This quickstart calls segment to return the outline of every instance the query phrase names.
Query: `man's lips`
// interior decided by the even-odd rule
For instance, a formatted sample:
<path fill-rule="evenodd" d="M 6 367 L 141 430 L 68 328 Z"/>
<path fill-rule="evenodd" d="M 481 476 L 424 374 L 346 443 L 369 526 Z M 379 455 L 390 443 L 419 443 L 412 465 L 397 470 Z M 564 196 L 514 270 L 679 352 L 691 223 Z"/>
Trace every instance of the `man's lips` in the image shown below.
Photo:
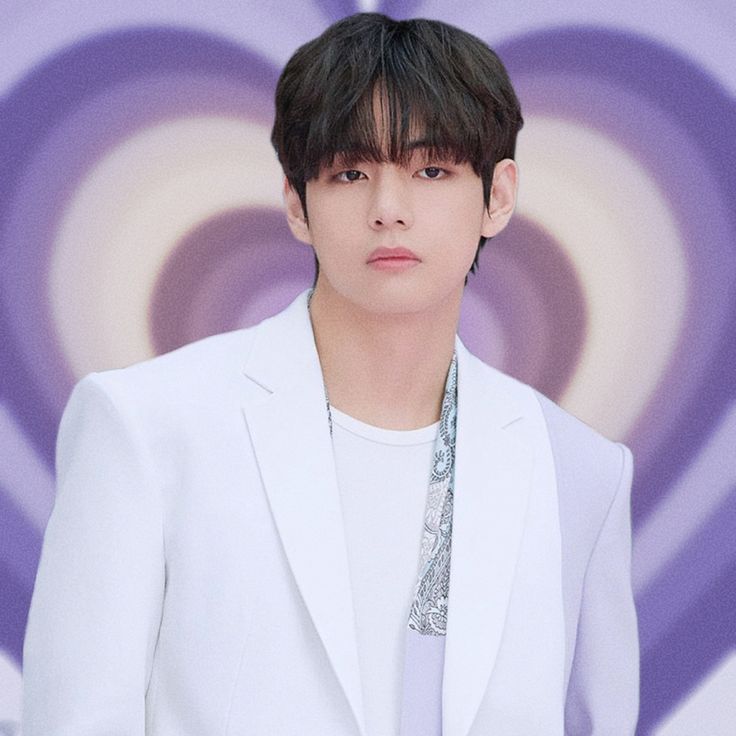
<path fill-rule="evenodd" d="M 376 260 L 387 259 L 403 259 L 420 260 L 417 255 L 408 249 L 402 247 L 388 248 L 382 247 L 374 250 L 369 256 L 368 263 Z"/>

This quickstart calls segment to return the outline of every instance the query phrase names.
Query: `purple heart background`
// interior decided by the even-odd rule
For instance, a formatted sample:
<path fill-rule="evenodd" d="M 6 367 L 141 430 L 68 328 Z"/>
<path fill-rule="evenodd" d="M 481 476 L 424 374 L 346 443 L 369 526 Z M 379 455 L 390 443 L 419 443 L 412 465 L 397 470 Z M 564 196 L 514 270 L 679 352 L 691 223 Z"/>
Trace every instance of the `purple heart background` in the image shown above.
<path fill-rule="evenodd" d="M 213 333 L 250 325 L 286 306 L 314 277 L 311 251 L 291 238 L 280 209 L 279 167 L 268 143 L 277 73 L 294 50 L 339 17 L 369 7 L 396 17 L 425 16 L 451 22 L 485 39 L 504 59 L 520 98 L 526 123 L 519 137 L 520 201 L 512 225 L 486 246 L 466 291 L 459 333 L 471 350 L 487 362 L 535 386 L 608 436 L 628 443 L 634 453 L 634 577 L 642 653 L 640 734 L 731 733 L 736 712 L 720 695 L 736 689 L 736 329 L 736 209 L 736 75 L 732 40 L 736 14 L 729 2 L 636 4 L 572 3 L 553 9 L 545 3 L 415 2 L 353 3 L 336 0 L 233 4 L 224 2 L 80 3 L 74 10 L 46 1 L 7 4 L 0 48 L 0 519 L 0 733 L 19 721 L 23 633 L 45 526 L 54 498 L 54 443 L 60 415 L 74 383 L 86 372 L 125 365 Z"/>

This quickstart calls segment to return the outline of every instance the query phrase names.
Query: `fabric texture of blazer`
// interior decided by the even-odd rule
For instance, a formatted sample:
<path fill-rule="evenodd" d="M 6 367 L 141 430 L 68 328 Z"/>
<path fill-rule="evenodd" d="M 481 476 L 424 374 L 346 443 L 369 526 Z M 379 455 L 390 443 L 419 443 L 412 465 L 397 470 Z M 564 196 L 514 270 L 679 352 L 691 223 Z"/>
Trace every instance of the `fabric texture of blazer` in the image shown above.
<path fill-rule="evenodd" d="M 47 527 L 24 642 L 24 736 L 274 736 L 366 736 L 347 555 L 321 371 L 304 290 L 282 311 L 254 326 L 212 336 L 124 368 L 90 373 L 76 383 L 63 413 L 57 441 L 57 498 Z M 630 493 L 634 460 L 628 446 L 608 439 L 529 386 L 481 362 L 457 337 L 458 401 L 451 577 L 442 697 L 443 736 L 633 735 L 638 714 L 639 666 L 637 623 L 631 587 Z"/>

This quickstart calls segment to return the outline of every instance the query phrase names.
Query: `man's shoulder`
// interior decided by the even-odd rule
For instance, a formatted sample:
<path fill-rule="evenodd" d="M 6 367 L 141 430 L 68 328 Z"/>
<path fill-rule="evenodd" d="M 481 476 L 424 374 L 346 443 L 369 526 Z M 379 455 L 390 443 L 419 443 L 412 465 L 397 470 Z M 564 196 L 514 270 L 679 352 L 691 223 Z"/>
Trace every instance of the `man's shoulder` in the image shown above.
<path fill-rule="evenodd" d="M 538 473 L 550 472 L 554 477 L 566 540 L 591 539 L 599 528 L 618 492 L 629 494 L 633 459 L 631 451 L 624 443 L 612 439 L 531 385 L 486 363 L 471 353 L 476 368 L 497 394 L 513 395 L 518 407 L 528 419 L 527 427 L 530 438 L 537 450 Z"/>
<path fill-rule="evenodd" d="M 618 443 L 607 436 L 601 431 L 583 420 L 537 389 L 532 388 L 545 420 L 551 439 L 558 444 L 562 443 L 580 448 L 597 457 L 602 454 L 618 454 L 615 448 Z"/>
<path fill-rule="evenodd" d="M 538 390 L 533 389 L 539 404 L 545 422 L 561 496 L 569 494 L 580 500 L 582 491 L 587 497 L 611 500 L 619 487 L 626 470 L 627 462 L 631 462 L 631 451 L 624 443 L 612 439 L 567 410 Z"/>
<path fill-rule="evenodd" d="M 136 398 L 145 397 L 147 401 L 174 401 L 203 400 L 206 396 L 227 390 L 228 386 L 237 387 L 242 381 L 242 371 L 253 343 L 256 325 L 206 336 L 155 356 L 132 363 L 126 366 L 96 371 L 86 374 L 77 385 L 92 384 L 115 401 L 125 402 Z"/>
<path fill-rule="evenodd" d="M 553 458 L 558 478 L 565 484 L 578 488 L 582 482 L 590 487 L 596 486 L 608 489 L 621 477 L 630 449 L 621 442 L 611 439 L 600 430 L 583 420 L 532 385 L 483 361 L 471 352 L 471 359 L 489 382 L 499 394 L 513 394 L 520 402 L 524 412 L 533 422 L 538 431 L 546 436 Z"/>
<path fill-rule="evenodd" d="M 572 450 L 585 452 L 594 458 L 605 456 L 615 458 L 620 457 L 619 443 L 611 439 L 598 429 L 589 424 L 530 384 L 485 362 L 477 356 L 471 353 L 471 359 L 499 393 L 512 393 L 525 403 L 525 411 L 531 414 L 536 414 L 544 420 L 544 425 L 552 443 L 561 451 L 568 451 Z"/>

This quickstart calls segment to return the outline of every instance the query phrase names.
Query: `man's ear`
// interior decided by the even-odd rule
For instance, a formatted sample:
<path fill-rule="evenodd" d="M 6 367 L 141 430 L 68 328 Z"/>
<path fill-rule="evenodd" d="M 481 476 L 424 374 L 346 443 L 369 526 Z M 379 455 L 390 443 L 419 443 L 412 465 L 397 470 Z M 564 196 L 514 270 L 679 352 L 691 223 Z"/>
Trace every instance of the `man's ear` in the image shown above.
<path fill-rule="evenodd" d="M 284 175 L 283 195 L 283 199 L 286 211 L 287 221 L 290 229 L 295 238 L 307 244 L 312 244 L 311 235 L 308 226 L 307 220 L 304 214 L 300 198 L 297 193 L 292 187 L 287 177 Z"/>
<path fill-rule="evenodd" d="M 512 159 L 505 158 L 495 164 L 489 206 L 484 209 L 481 233 L 483 237 L 491 237 L 497 234 L 507 226 L 515 207 L 518 187 L 518 167 Z"/>

